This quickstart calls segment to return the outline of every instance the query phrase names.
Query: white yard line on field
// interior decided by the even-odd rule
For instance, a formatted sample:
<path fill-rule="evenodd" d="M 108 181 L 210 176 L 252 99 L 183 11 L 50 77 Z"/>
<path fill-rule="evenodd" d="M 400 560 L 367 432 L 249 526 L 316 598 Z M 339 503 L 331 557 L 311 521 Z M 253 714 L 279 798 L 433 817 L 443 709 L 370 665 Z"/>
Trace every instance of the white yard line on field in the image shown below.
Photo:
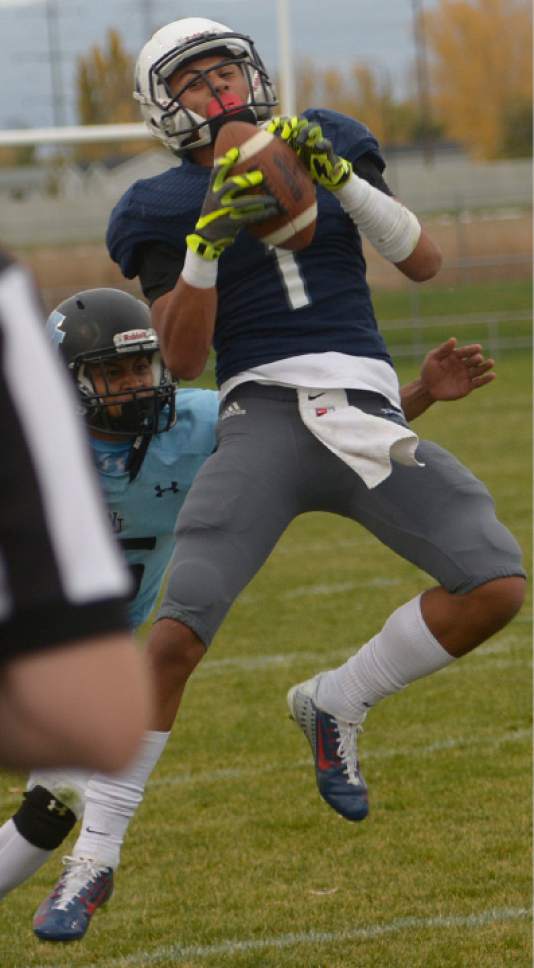
<path fill-rule="evenodd" d="M 388 935 L 424 930 L 439 930 L 444 931 L 470 929 L 476 930 L 489 925 L 529 918 L 531 912 L 526 908 L 505 908 L 501 909 L 491 909 L 468 915 L 445 915 L 429 917 L 410 917 L 398 918 L 383 924 L 370 924 L 338 931 L 318 931 L 296 932 L 261 938 L 230 939 L 209 945 L 196 945 L 168 944 L 151 950 L 141 951 L 129 955 L 107 960 L 93 960 L 82 968 L 131 968 L 137 966 L 164 964 L 174 965 L 198 959 L 207 959 L 272 949 L 285 950 L 301 945 L 328 945 L 359 941 L 372 941 Z"/>
<path fill-rule="evenodd" d="M 347 658 L 359 648 L 355 640 L 352 644 L 348 644 L 343 648 L 321 652 L 313 651 L 297 651 L 269 654 L 257 654 L 214 658 L 210 655 L 199 666 L 195 673 L 195 677 L 202 676 L 219 675 L 231 669 L 237 669 L 251 671 L 273 667 L 281 667 L 291 665 L 295 663 L 314 663 L 323 668 L 333 664 L 334 660 Z M 515 646 L 526 645 L 530 650 L 530 642 L 525 638 L 511 633 L 494 640 L 486 645 L 481 645 L 467 661 L 471 664 L 474 658 L 507 653 Z M 448 672 L 455 668 L 454 664 L 446 668 Z M 460 669 L 465 670 L 465 662 L 463 662 Z M 512 664 L 516 664 L 516 660 L 512 660 Z"/>
<path fill-rule="evenodd" d="M 407 757 L 411 760 L 418 759 L 455 749 L 465 749 L 473 751 L 497 749 L 506 744 L 522 741 L 531 737 L 531 731 L 527 729 L 520 729 L 513 731 L 509 731 L 498 736 L 476 736 L 472 734 L 462 737 L 446 737 L 424 746 L 404 746 L 397 748 L 381 748 L 366 750 L 365 759 L 390 759 L 396 757 Z M 150 781 L 148 785 L 150 789 L 179 786 L 216 783 L 259 776 L 273 772 L 282 773 L 311 768 L 310 758 L 287 762 L 265 763 L 256 768 L 230 767 L 217 770 L 173 773 Z M 13 805 L 15 796 L 17 801 L 24 784 L 23 780 L 16 794 L 0 796 L 0 806 Z"/>
<path fill-rule="evenodd" d="M 253 604 L 273 598 L 286 601 L 309 597 L 319 597 L 345 593 L 364 588 L 379 589 L 403 584 L 400 578 L 388 578 L 378 577 L 370 580 L 352 580 L 341 582 L 299 586 L 278 594 L 264 594 L 245 592 L 241 594 L 239 601 L 244 604 Z"/>
<path fill-rule="evenodd" d="M 454 749 L 495 749 L 505 744 L 523 740 L 532 734 L 528 728 L 504 733 L 499 736 L 478 737 L 471 735 L 457 738 L 447 737 L 424 746 L 404 746 L 397 748 L 385 748 L 365 751 L 365 759 L 386 759 L 404 755 L 412 760 Z M 256 769 L 252 768 L 231 767 L 217 770 L 194 773 L 178 773 L 150 781 L 149 787 L 161 787 L 207 783 L 214 783 L 260 775 L 271 772 L 285 772 L 311 768 L 311 760 L 309 758 L 284 763 L 264 764 Z"/>
<path fill-rule="evenodd" d="M 324 653 L 306 651 L 209 659 L 200 665 L 195 673 L 195 677 L 219 676 L 230 670 L 251 671 L 310 663 L 322 669 L 338 660 L 344 660 L 354 651 L 354 645 Z M 460 672 L 465 675 L 469 672 L 487 671 L 488 663 L 476 660 L 489 658 L 492 671 L 516 667 L 521 667 L 530 672 L 530 663 L 521 658 L 518 650 L 518 658 L 502 659 L 492 658 L 509 652 L 515 647 L 528 646 L 528 655 L 530 659 L 530 643 L 512 632 L 481 646 L 461 663 L 455 663 L 440 671 L 439 676 L 447 676 Z M 503 743 L 531 736 L 529 729 L 504 734 L 497 738 L 479 740 L 471 735 L 467 738 L 446 739 L 426 747 L 367 751 L 366 757 L 390 757 L 398 755 L 423 756 L 439 750 L 465 746 L 472 747 L 476 745 L 497 747 Z M 238 777 L 275 770 L 292 769 L 309 766 L 308 760 L 285 765 L 267 765 L 257 771 L 248 771 L 237 767 L 217 771 L 194 774 L 179 774 L 153 781 L 152 786 L 187 784 L 197 782 L 215 782 Z M 11 806 L 25 786 L 25 779 L 13 785 L 13 791 L 0 794 L 0 808 Z"/>

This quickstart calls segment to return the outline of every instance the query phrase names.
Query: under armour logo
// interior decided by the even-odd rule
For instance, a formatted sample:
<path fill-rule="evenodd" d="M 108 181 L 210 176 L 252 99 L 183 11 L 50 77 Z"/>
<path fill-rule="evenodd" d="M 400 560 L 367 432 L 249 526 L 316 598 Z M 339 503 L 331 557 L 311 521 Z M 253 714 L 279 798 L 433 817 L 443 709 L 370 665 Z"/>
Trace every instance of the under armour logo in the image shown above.
<path fill-rule="evenodd" d="M 164 493 L 168 492 L 177 493 L 179 492 L 178 482 L 172 481 L 169 487 L 164 487 L 162 488 L 159 484 L 154 486 L 155 491 L 157 497 L 162 497 Z"/>
<path fill-rule="evenodd" d="M 47 806 L 47 809 L 52 812 L 53 812 L 62 817 L 66 815 L 69 809 L 68 807 L 55 799 L 51 799 L 51 800 Z"/>

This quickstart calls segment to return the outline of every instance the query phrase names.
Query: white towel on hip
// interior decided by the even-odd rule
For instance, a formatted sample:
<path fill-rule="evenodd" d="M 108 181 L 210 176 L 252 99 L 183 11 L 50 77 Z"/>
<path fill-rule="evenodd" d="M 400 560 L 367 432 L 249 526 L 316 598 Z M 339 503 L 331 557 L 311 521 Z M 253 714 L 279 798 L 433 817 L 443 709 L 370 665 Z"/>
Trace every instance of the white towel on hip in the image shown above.
<path fill-rule="evenodd" d="M 392 473 L 391 461 L 394 460 L 404 465 L 425 466 L 414 457 L 419 437 L 409 428 L 379 416 L 367 413 L 349 404 L 346 391 L 342 389 L 319 390 L 297 389 L 299 410 L 304 423 L 320 442 L 347 464 L 360 476 L 368 488 L 372 489 L 384 481 Z"/>

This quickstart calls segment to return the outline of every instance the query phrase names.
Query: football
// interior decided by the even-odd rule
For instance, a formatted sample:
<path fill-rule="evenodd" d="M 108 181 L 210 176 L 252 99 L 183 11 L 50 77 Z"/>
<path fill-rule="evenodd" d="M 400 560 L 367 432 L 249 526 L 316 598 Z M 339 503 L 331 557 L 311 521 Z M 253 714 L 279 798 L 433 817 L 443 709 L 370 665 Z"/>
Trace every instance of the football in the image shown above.
<path fill-rule="evenodd" d="M 276 198 L 282 210 L 280 214 L 260 223 L 247 226 L 247 231 L 266 244 L 292 250 L 300 250 L 309 245 L 313 238 L 317 215 L 316 191 L 313 181 L 293 150 L 276 136 L 252 124 L 240 121 L 228 121 L 220 130 L 215 142 L 215 158 L 220 158 L 230 147 L 239 147 L 240 157 L 230 173 L 240 174 L 247 171 L 260 169 L 264 176 L 264 184 L 250 191 L 258 193 L 267 192 Z"/>

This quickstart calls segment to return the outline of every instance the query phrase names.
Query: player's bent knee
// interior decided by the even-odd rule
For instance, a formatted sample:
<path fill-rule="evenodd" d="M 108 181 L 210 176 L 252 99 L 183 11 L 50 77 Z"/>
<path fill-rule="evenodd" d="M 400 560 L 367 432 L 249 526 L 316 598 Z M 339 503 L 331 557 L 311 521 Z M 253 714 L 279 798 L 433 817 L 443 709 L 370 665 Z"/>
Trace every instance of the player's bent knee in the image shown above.
<path fill-rule="evenodd" d="M 470 593 L 479 608 L 483 609 L 488 619 L 495 623 L 496 628 L 500 628 L 513 618 L 521 608 L 524 600 L 526 588 L 526 580 L 520 576 L 511 576 L 492 580 L 480 586 Z"/>
<path fill-rule="evenodd" d="M 207 647 L 235 599 L 249 578 L 249 574 L 225 561 L 218 555 L 208 549 L 205 558 L 191 555 L 173 564 L 166 592 L 156 619 L 156 628 L 163 620 L 172 619 L 191 635 L 195 635 L 197 641 Z M 182 649 L 185 638 L 182 634 L 180 641 Z"/>
<path fill-rule="evenodd" d="M 155 623 L 148 642 L 146 653 L 151 668 L 160 673 L 165 670 L 171 675 L 186 679 L 191 674 L 205 654 L 205 648 L 199 637 L 187 626 L 183 623 L 172 619 L 162 618 Z"/>

